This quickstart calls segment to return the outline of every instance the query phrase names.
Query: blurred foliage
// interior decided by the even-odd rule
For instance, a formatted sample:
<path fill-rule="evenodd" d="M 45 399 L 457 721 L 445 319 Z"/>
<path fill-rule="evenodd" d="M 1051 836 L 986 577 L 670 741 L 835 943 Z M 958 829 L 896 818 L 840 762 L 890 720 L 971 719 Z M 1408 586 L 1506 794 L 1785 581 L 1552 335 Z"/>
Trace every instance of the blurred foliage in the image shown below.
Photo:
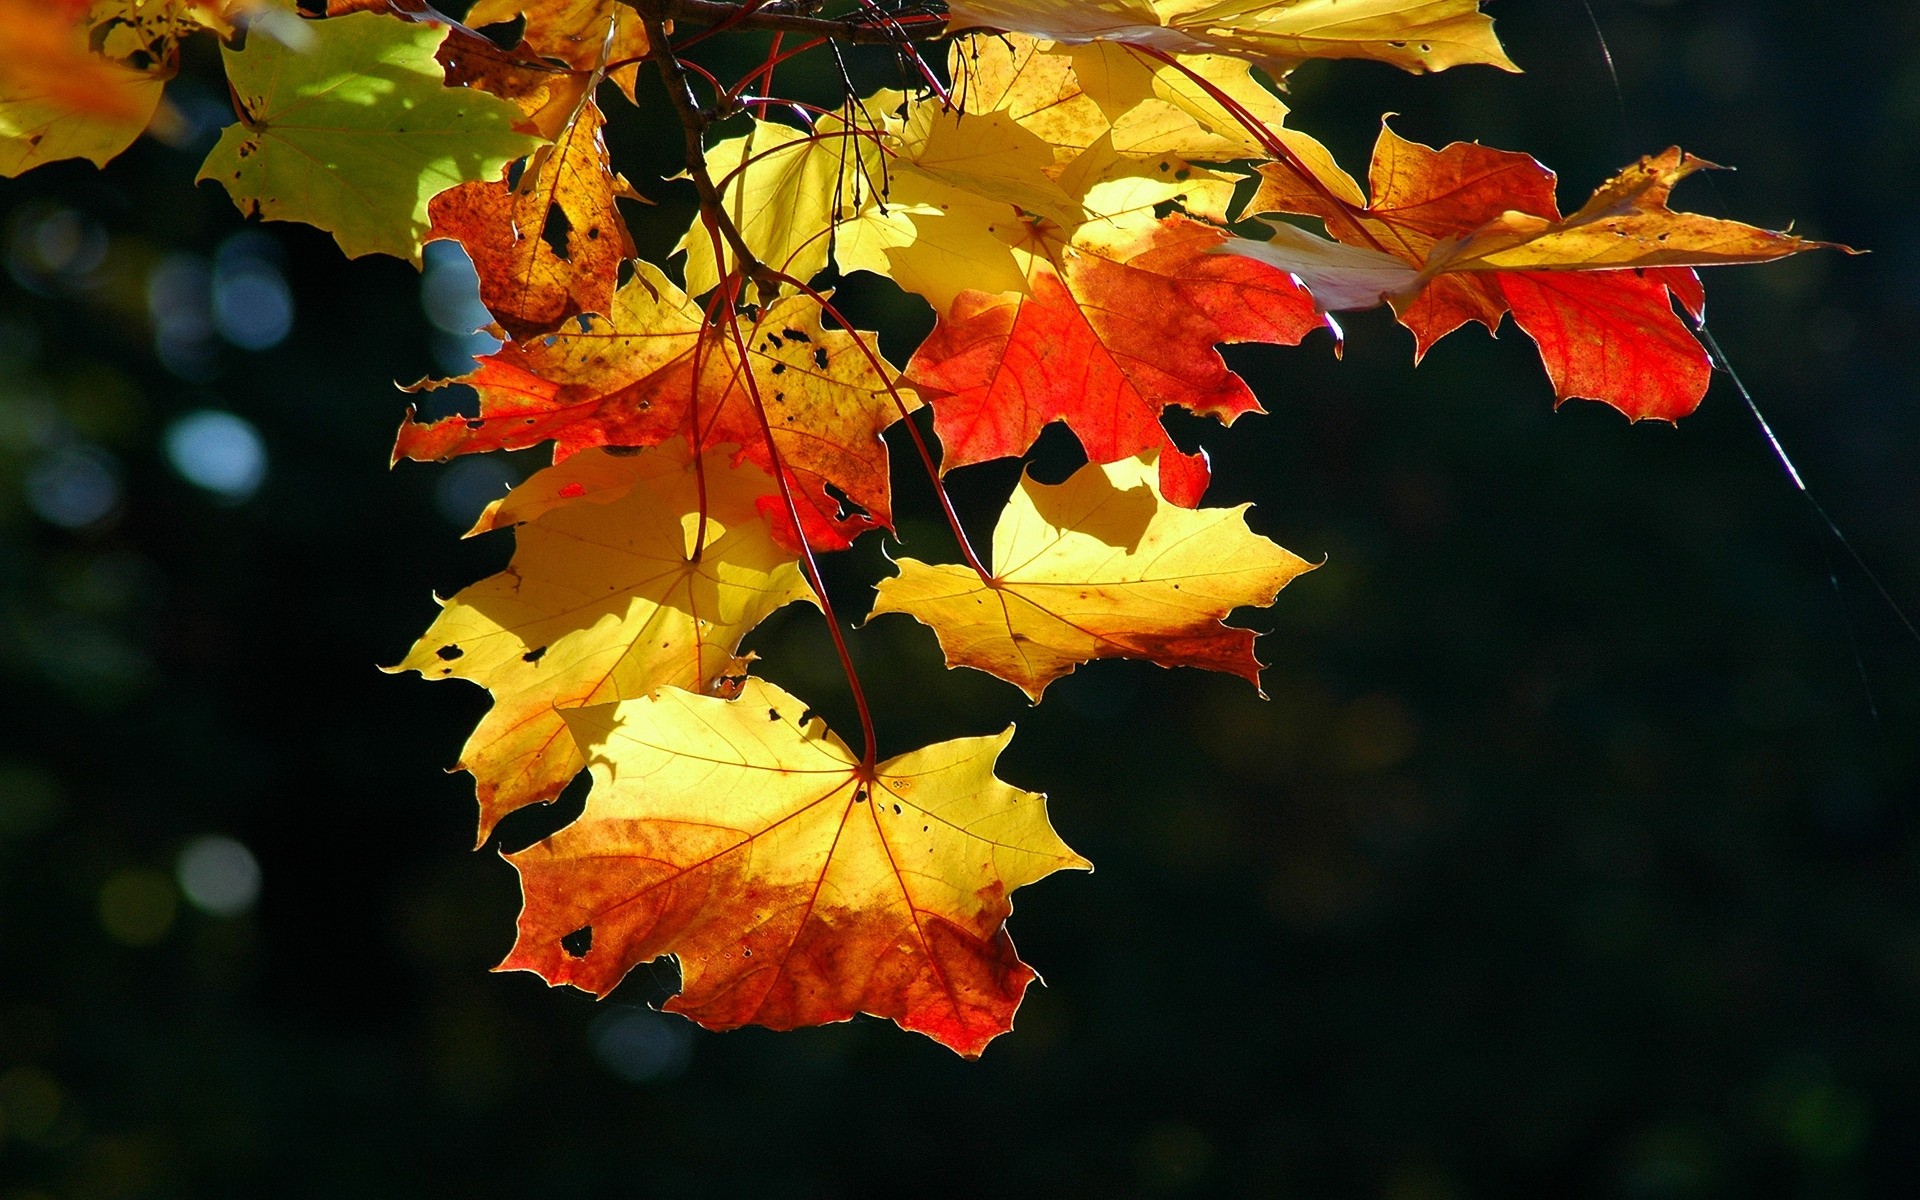
<path fill-rule="evenodd" d="M 1682 427 L 1632 426 L 1594 404 L 1556 412 L 1524 339 L 1459 335 L 1413 371 L 1407 336 L 1374 313 L 1351 322 L 1344 364 L 1325 345 L 1233 353 L 1273 412 L 1226 433 L 1194 421 L 1175 433 L 1214 452 L 1217 503 L 1256 500 L 1255 527 L 1328 565 L 1284 594 L 1263 643 L 1270 701 L 1235 680 L 1110 661 L 1084 669 L 1041 711 L 986 677 L 938 670 L 933 638 L 895 617 L 853 639 L 890 749 L 1020 723 L 1002 775 L 1050 791 L 1060 831 L 1101 868 L 1023 894 L 1015 935 L 1052 985 L 1031 995 L 1016 1031 L 975 1064 L 874 1021 L 800 1032 L 711 1035 L 647 1009 L 672 988 L 671 968 L 642 969 L 606 1004 L 487 970 L 511 943 L 514 875 L 492 852 L 469 854 L 471 782 L 443 774 L 485 696 L 383 675 L 444 594 L 505 562 L 506 538 L 455 539 L 478 505 L 537 463 L 533 453 L 446 468 L 384 465 L 405 382 L 460 361 L 458 265 L 346 260 L 314 229 L 243 224 L 222 193 L 186 183 L 228 111 L 201 48 L 172 92 L 191 127 L 176 146 L 144 141 L 104 173 L 65 163 L 0 187 L 0 659 L 8 716 L 0 782 L 0 1197 L 753 1196 L 1845 1197 L 1901 1193 L 1920 1166 L 1920 650 L 1813 521 L 1726 380 Z M 1911 282 L 1920 263 L 1920 9 L 1884 0 L 1817 20 L 1785 0 L 1594 0 L 1620 92 L 1580 3 L 1496 7 L 1521 77 L 1463 70 L 1417 80 L 1366 64 L 1312 64 L 1294 82 L 1298 119 L 1358 165 L 1385 110 L 1405 136 L 1523 148 L 1561 170 L 1570 196 L 1669 142 L 1741 170 L 1687 185 L 1688 206 L 1873 249 L 1709 276 L 1712 326 L 1828 509 L 1909 606 L 1920 597 L 1920 307 Z M 757 638 L 769 672 L 844 724 L 845 693 L 817 622 L 789 613 Z M 614 114 L 621 164 L 636 181 L 672 170 L 655 110 Z M 902 533 L 922 558 L 943 551 L 923 485 L 902 469 Z M 1014 475 L 984 466 L 954 479 L 968 518 L 983 527 Z M 898 337 L 926 317 L 854 280 L 844 294 Z M 679 233 L 684 208 L 630 209 L 641 250 L 657 256 Z M 832 567 L 850 597 L 877 573 L 877 538 Z M 520 814 L 501 841 L 525 845 L 567 813 Z M 1041 471 L 1063 471 L 1071 450 L 1050 437 Z"/>

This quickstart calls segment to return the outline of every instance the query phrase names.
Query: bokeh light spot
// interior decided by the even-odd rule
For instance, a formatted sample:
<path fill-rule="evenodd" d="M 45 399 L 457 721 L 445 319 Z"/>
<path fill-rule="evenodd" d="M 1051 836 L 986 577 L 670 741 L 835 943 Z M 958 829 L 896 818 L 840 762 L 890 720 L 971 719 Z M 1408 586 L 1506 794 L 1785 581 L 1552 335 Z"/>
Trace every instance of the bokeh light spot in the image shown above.
<path fill-rule="evenodd" d="M 666 1081 L 683 1073 L 691 1059 L 693 1042 L 690 1023 L 680 1018 L 667 1016 L 645 1008 L 617 1008 L 597 1016 L 588 1029 L 595 1059 L 613 1075 L 634 1084 Z"/>
<path fill-rule="evenodd" d="M 213 338 L 212 267 L 203 257 L 178 252 L 165 256 L 154 267 L 147 278 L 147 301 L 155 354 L 170 372 L 186 381 L 205 382 L 213 376 L 215 364 Z"/>
<path fill-rule="evenodd" d="M 252 423 L 232 413 L 215 410 L 197 410 L 178 419 L 167 428 L 164 441 L 169 462 L 184 479 L 232 503 L 240 503 L 252 497 L 267 475 L 267 455 L 263 440 Z"/>
<path fill-rule="evenodd" d="M 459 375 L 472 369 L 474 357 L 494 352 L 502 344 L 497 338 L 475 331 L 493 320 L 481 301 L 478 275 L 466 251 L 457 242 L 442 240 L 429 243 L 424 247 L 420 297 L 423 312 L 437 331 L 434 341 L 436 359 L 443 371 Z"/>
<path fill-rule="evenodd" d="M 122 496 L 118 462 L 103 449 L 83 443 L 59 447 L 39 459 L 28 471 L 24 482 L 28 506 L 43 519 L 62 528 L 79 529 L 99 523 L 117 510 Z"/>
<path fill-rule="evenodd" d="M 98 900 L 99 920 L 108 934 L 123 944 L 136 947 L 152 945 L 164 938 L 173 925 L 177 912 L 177 894 L 173 883 L 166 875 L 154 870 L 135 868 L 121 871 L 110 878 L 102 888 Z"/>
<path fill-rule="evenodd" d="M 293 329 L 295 311 L 292 293 L 279 265 L 280 248 L 271 236 L 257 231 L 247 231 L 228 238 L 217 251 L 212 281 L 212 314 L 215 327 L 228 342 L 245 350 L 264 351 L 281 343 Z"/>
<path fill-rule="evenodd" d="M 211 915 L 223 917 L 238 916 L 250 910 L 258 900 L 261 886 L 261 872 L 257 859 L 245 845 L 233 838 L 219 835 L 206 835 L 194 839 L 184 846 L 176 863 L 176 878 L 181 891 L 193 906 Z"/>

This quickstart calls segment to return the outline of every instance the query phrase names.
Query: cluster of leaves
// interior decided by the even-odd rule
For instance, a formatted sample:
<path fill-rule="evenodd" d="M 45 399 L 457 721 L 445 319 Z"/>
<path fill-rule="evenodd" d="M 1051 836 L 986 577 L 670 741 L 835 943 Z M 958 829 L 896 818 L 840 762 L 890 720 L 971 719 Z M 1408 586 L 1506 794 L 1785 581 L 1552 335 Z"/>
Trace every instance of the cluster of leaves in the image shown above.
<path fill-rule="evenodd" d="M 1076 434 L 1088 463 L 1059 486 L 1023 479 L 980 557 L 937 486 L 964 563 L 898 562 L 871 611 L 906 614 L 933 630 L 950 664 L 990 672 L 1040 701 L 1048 685 L 1089 660 L 1119 656 L 1260 677 L 1252 632 L 1223 623 L 1235 607 L 1267 605 L 1310 564 L 1249 530 L 1242 508 L 1202 508 L 1208 461 L 1170 440 L 1161 417 L 1173 405 L 1229 423 L 1260 406 L 1216 350 L 1223 343 L 1296 344 L 1341 310 L 1390 304 L 1421 352 L 1470 320 L 1495 330 L 1507 314 L 1536 342 L 1557 396 L 1600 399 L 1634 418 L 1684 416 L 1705 395 L 1710 363 L 1674 306 L 1699 319 L 1704 298 L 1695 267 L 1775 259 L 1815 243 L 1668 208 L 1672 187 L 1704 164 L 1674 149 L 1632 165 L 1563 217 L 1551 173 L 1527 156 L 1460 142 L 1435 151 L 1382 129 L 1364 190 L 1317 141 L 1290 126 L 1277 89 L 1304 58 L 1373 58 L 1417 73 L 1473 64 L 1514 71 L 1475 0 L 951 0 L 946 9 L 743 0 L 479 0 L 459 24 L 412 0 L 339 0 L 308 14 L 272 0 L 0 0 L 0 173 L 70 156 L 106 162 L 154 120 L 183 35 L 218 34 L 237 115 L 201 169 L 249 213 L 326 228 L 345 252 L 419 258 L 425 241 L 456 240 L 472 258 L 503 347 L 456 381 L 478 393 L 476 413 L 403 423 L 394 457 L 427 460 L 552 442 L 555 461 L 487 509 L 473 531 L 516 530 L 511 566 L 455 595 L 397 668 L 481 683 L 494 699 L 460 758 L 479 786 L 481 841 L 508 812 L 551 801 L 584 769 L 594 776 L 583 816 L 512 858 L 525 886 L 518 940 L 505 964 L 605 995 L 637 963 L 675 955 L 684 987 L 669 1006 L 710 1027 L 805 1025 L 877 1013 L 972 1056 L 1007 1028 L 1032 974 L 1004 928 L 1015 888 L 1085 862 L 1054 834 L 1041 798 L 994 777 L 1007 733 L 943 742 L 884 761 L 815 557 L 892 524 L 886 430 L 900 422 L 930 476 L 1026 452 L 1053 421 Z M 617 201 L 637 195 L 608 158 L 602 95 L 662 87 L 676 117 L 698 211 L 669 270 L 638 259 Z M 795 697 L 752 675 L 741 641 L 776 609 L 799 601 L 822 610 L 864 726 L 857 754 Z M 857 43 L 888 46 L 919 84 L 820 107 L 779 96 L 778 76 L 794 57 Z M 823 279 L 864 270 L 931 305 L 935 327 L 901 368 L 838 311 Z M 719 33 L 761 36 L 766 56 L 731 84 L 698 64 L 695 46 Z M 929 407 L 938 460 L 913 414 Z"/>

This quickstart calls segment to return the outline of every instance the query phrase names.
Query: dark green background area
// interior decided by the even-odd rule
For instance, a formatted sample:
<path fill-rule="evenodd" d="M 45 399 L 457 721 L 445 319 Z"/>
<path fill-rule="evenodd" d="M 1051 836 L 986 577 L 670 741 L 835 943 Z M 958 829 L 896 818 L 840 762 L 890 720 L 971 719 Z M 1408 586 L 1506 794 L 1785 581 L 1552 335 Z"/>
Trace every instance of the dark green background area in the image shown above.
<path fill-rule="evenodd" d="M 1215 455 L 1214 503 L 1255 502 L 1254 527 L 1326 565 L 1244 620 L 1266 630 L 1267 701 L 1236 679 L 1102 662 L 1057 685 L 1039 710 L 986 676 L 943 672 L 929 632 L 890 616 L 852 638 L 888 751 L 1019 724 L 1000 774 L 1049 795 L 1057 828 L 1099 866 L 1021 892 L 1012 932 L 1047 981 L 977 1064 L 876 1020 L 800 1032 L 708 1034 L 648 1010 L 671 990 L 670 966 L 644 967 L 607 1003 L 489 970 L 510 945 L 518 887 L 492 848 L 473 854 L 471 780 L 442 773 L 486 702 L 478 688 L 383 675 L 447 594 L 505 562 L 508 537 L 461 542 L 433 498 L 444 467 L 385 464 L 405 382 L 434 370 L 415 272 L 394 260 L 344 261 L 324 233 L 274 224 L 299 312 L 292 338 L 264 353 L 224 348 L 210 381 L 182 382 L 154 358 L 144 274 L 166 252 L 207 253 L 244 225 L 223 192 L 189 186 L 203 148 L 143 142 L 103 173 L 69 162 L 0 185 L 0 230 L 71 210 L 110 239 L 91 273 L 0 282 L 0 1197 L 704 1196 L 1844 1197 L 1910 1195 L 1920 1149 L 1920 650 L 1810 515 L 1726 380 L 1682 426 L 1638 425 L 1584 401 L 1559 410 L 1525 337 L 1459 333 L 1414 370 L 1409 337 L 1377 312 L 1349 319 L 1345 362 L 1326 343 L 1229 351 L 1271 411 L 1229 430 L 1184 420 L 1175 436 Z M 1522 76 L 1471 68 L 1419 79 L 1366 63 L 1309 65 L 1293 81 L 1298 120 L 1358 168 L 1384 110 L 1415 140 L 1476 139 L 1540 156 L 1575 202 L 1615 167 L 1672 143 L 1741 169 L 1685 185 L 1682 206 L 1871 248 L 1708 276 L 1711 324 L 1821 499 L 1897 597 L 1920 605 L 1920 309 L 1913 197 L 1920 188 L 1920 14 L 1912 5 L 1593 1 L 1620 76 L 1618 98 L 1580 0 L 1492 5 Z M 169 469 L 161 431 L 206 406 L 242 414 L 263 432 L 271 474 L 252 501 L 225 506 Z M 80 531 L 47 524 L 22 499 L 36 463 L 75 443 L 111 454 L 125 491 L 112 516 Z M 688 219 L 656 134 L 666 114 L 610 100 L 621 167 L 661 208 L 628 210 L 643 248 L 660 254 Z M 258 907 L 216 918 L 168 892 L 181 847 L 212 832 L 245 842 L 264 871 Z M 818 621 L 794 611 L 753 638 L 768 673 L 852 732 L 845 689 Z M 925 484 L 897 454 L 903 533 L 917 557 L 947 554 Z M 853 281 L 846 291 L 896 348 L 927 322 L 921 305 Z M 846 616 L 860 616 L 883 564 L 877 536 L 830 566 Z M 1014 474 L 986 466 L 953 477 L 969 520 L 984 533 Z M 148 881 L 146 945 L 102 904 Z M 205 45 L 176 96 L 223 106 Z M 508 849 L 553 828 L 551 811 L 508 822 Z M 1071 465 L 1069 439 L 1048 436 L 1043 471 Z"/>

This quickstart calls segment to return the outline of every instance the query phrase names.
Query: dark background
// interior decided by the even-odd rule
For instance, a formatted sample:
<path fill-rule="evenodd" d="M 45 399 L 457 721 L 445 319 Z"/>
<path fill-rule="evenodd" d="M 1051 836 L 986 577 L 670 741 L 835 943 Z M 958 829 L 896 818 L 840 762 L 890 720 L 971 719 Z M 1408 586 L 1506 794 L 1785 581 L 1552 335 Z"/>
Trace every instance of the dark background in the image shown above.
<path fill-rule="evenodd" d="M 942 673 L 931 635 L 894 617 L 854 637 L 888 752 L 1019 722 L 1002 776 L 1050 793 L 1057 828 L 1100 866 L 1022 891 L 1012 930 L 1044 976 L 1010 1034 L 974 1064 L 883 1022 L 713 1035 L 647 1009 L 671 990 L 670 966 L 643 968 L 607 1003 L 489 970 L 511 943 L 517 883 L 492 849 L 471 853 L 471 780 L 442 773 L 486 701 L 479 689 L 383 675 L 446 594 L 505 562 L 509 538 L 455 539 L 480 497 L 537 465 L 385 468 L 403 382 L 439 370 L 415 272 L 394 260 L 344 261 L 324 233 L 276 224 L 253 242 L 224 193 L 188 184 L 226 107 L 205 45 L 171 93 L 191 121 L 181 147 L 145 141 L 103 172 L 67 162 L 0 185 L 0 706 L 0 1198 L 450 1195 L 1616 1197 L 1906 1195 L 1920 1162 L 1920 649 L 1811 515 L 1727 381 L 1677 430 L 1579 401 L 1558 412 L 1529 343 L 1464 331 L 1412 369 L 1409 337 L 1378 312 L 1351 318 L 1344 364 L 1325 345 L 1230 352 L 1272 411 L 1228 431 L 1188 421 L 1175 434 L 1215 454 L 1214 504 L 1255 500 L 1255 528 L 1326 564 L 1259 614 L 1269 702 L 1232 678 L 1103 662 L 1058 685 L 1041 710 L 986 676 Z M 1871 248 L 1709 275 L 1711 324 L 1825 506 L 1898 598 L 1920 606 L 1920 444 L 1913 192 L 1920 183 L 1920 10 L 1890 0 L 1817 15 L 1802 3 L 1593 1 L 1620 84 L 1618 97 L 1580 0 L 1492 5 L 1522 77 L 1469 68 L 1418 79 L 1367 63 L 1309 65 L 1294 78 L 1297 117 L 1359 168 L 1383 110 L 1408 137 L 1526 149 L 1558 169 L 1573 203 L 1615 167 L 1672 143 L 1740 169 L 1682 189 L 1681 205 Z M 165 449 L 196 411 L 235 413 L 259 431 L 269 470 L 249 499 L 189 483 Z M 795 611 L 754 637 L 768 671 L 851 732 L 845 692 L 818 623 Z M 208 274 L 291 288 L 292 335 L 261 351 L 224 342 L 203 315 Z M 244 844 L 262 872 L 257 902 L 182 894 L 209 835 Z M 680 203 L 652 137 L 666 116 L 611 101 L 621 165 L 644 192 Z M 898 455 L 904 534 L 922 558 L 945 553 L 910 461 Z M 833 565 L 844 609 L 857 616 L 881 567 L 877 537 Z M 991 466 L 955 476 L 955 490 L 983 533 L 1013 474 Z M 849 287 L 897 351 L 925 316 L 869 285 Z M 657 255 L 687 219 L 676 206 L 629 210 L 643 248 Z M 552 827 L 549 812 L 508 823 L 509 848 Z M 1069 466 L 1068 439 L 1047 439 L 1044 470 Z"/>

